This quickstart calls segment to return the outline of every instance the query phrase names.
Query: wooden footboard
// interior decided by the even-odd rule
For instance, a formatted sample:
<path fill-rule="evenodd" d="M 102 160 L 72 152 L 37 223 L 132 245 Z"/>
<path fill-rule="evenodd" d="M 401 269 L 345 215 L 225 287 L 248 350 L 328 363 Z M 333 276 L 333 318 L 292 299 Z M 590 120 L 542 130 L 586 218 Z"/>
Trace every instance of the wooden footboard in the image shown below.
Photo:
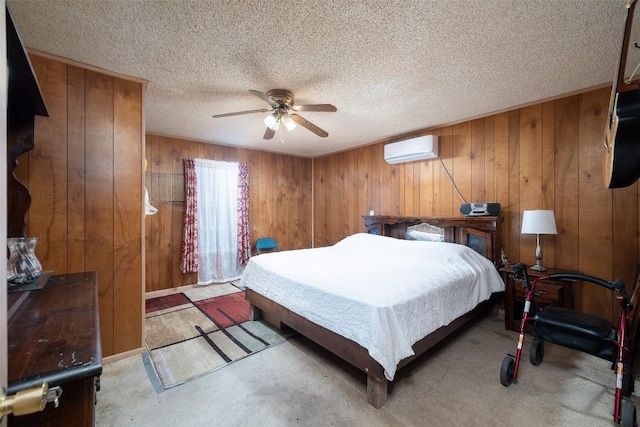
<path fill-rule="evenodd" d="M 388 383 L 381 365 L 370 357 L 367 350 L 355 342 L 333 332 L 314 323 L 250 289 L 246 289 L 245 296 L 251 305 L 251 320 L 257 320 L 262 319 L 277 328 L 281 329 L 283 324 L 293 329 L 367 374 L 367 401 L 376 408 L 380 408 L 386 403 Z M 416 343 L 413 347 L 415 355 L 402 360 L 398 365 L 399 369 L 444 339 L 476 316 L 487 313 L 495 303 L 494 299 L 490 299 L 448 325 L 440 328 Z"/>

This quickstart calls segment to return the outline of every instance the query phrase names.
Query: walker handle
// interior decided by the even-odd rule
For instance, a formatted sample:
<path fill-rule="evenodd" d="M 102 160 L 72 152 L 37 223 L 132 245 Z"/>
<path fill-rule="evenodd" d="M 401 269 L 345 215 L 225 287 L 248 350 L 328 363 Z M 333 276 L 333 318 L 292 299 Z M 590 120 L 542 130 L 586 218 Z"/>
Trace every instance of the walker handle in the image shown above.
<path fill-rule="evenodd" d="M 618 279 L 612 282 L 609 282 L 599 278 L 592 276 L 576 273 L 559 273 L 546 276 L 552 279 L 572 279 L 586 281 L 602 286 L 610 290 L 615 291 L 618 293 L 617 299 L 628 305 L 629 301 L 624 281 L 623 279 Z"/>
<path fill-rule="evenodd" d="M 622 279 L 618 279 L 613 282 L 609 282 L 594 276 L 587 275 L 579 273 L 555 273 L 539 278 L 541 279 L 545 278 L 556 279 L 570 279 L 590 282 L 604 287 L 610 290 L 617 291 L 621 299 L 625 300 L 628 298 L 624 281 Z M 525 263 L 517 263 L 512 266 L 514 273 L 514 277 L 520 280 L 524 280 L 527 286 L 530 284 L 529 277 L 527 273 L 527 268 Z"/>
<path fill-rule="evenodd" d="M 620 288 L 624 289 L 624 282 L 620 279 L 613 282 L 609 282 L 602 279 L 596 277 L 578 273 L 555 273 L 553 274 L 549 274 L 547 277 L 551 279 L 572 279 L 576 280 L 587 281 L 604 287 L 610 290 L 620 290 Z"/>

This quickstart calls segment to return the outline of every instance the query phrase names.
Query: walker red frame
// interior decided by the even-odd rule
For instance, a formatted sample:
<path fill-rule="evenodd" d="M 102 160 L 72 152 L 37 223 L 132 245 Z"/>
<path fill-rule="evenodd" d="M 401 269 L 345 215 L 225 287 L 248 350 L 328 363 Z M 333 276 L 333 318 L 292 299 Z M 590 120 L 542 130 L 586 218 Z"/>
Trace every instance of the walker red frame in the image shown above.
<path fill-rule="evenodd" d="M 625 363 L 630 360 L 631 352 L 627 342 L 628 336 L 629 320 L 632 308 L 632 303 L 629 299 L 623 281 L 608 282 L 595 277 L 576 273 L 557 273 L 539 277 L 530 282 L 524 264 L 517 264 L 513 267 L 516 272 L 516 278 L 524 279 L 525 293 L 525 301 L 521 321 L 512 377 L 511 381 L 515 381 L 517 378 L 527 322 L 532 322 L 534 318 L 530 313 L 535 294 L 535 289 L 538 282 L 542 280 L 555 279 L 572 279 L 588 281 L 600 285 L 617 292 L 616 298 L 620 305 L 620 312 L 619 317 L 620 325 L 617 331 L 617 339 L 615 343 L 617 347 L 616 370 L 616 381 L 613 418 L 615 423 L 621 423 L 621 410 L 623 394 L 623 380 Z M 511 385 L 503 383 L 506 386 Z M 514 357 L 510 355 L 506 357 Z"/>

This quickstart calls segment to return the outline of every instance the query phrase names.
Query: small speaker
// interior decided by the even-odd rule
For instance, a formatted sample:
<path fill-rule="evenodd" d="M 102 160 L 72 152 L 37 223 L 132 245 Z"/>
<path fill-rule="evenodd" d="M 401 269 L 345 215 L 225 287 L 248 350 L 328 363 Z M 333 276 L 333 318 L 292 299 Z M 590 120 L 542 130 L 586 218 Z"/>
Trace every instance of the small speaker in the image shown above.
<path fill-rule="evenodd" d="M 499 203 L 464 203 L 460 205 L 460 213 L 465 216 L 497 216 L 500 214 L 501 206 Z"/>

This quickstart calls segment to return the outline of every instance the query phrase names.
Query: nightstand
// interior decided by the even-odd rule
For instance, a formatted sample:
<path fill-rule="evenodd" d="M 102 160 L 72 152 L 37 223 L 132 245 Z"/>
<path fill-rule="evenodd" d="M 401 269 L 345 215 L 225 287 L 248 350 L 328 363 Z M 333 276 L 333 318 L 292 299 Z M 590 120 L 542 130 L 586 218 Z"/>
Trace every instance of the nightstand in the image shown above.
<path fill-rule="evenodd" d="M 541 308 L 547 305 L 561 306 L 570 309 L 574 309 L 574 288 L 577 281 L 569 279 L 546 279 L 538 282 L 536 286 L 536 290 L 530 314 L 533 315 L 536 306 Z M 525 296 L 525 292 L 521 280 L 514 279 L 514 271 L 510 265 L 499 270 L 505 284 L 505 329 L 510 330 L 519 331 L 523 310 Z M 531 282 L 538 277 L 556 273 L 577 273 L 572 271 L 552 269 L 550 268 L 543 272 L 534 271 L 527 267 L 527 272 Z"/>

